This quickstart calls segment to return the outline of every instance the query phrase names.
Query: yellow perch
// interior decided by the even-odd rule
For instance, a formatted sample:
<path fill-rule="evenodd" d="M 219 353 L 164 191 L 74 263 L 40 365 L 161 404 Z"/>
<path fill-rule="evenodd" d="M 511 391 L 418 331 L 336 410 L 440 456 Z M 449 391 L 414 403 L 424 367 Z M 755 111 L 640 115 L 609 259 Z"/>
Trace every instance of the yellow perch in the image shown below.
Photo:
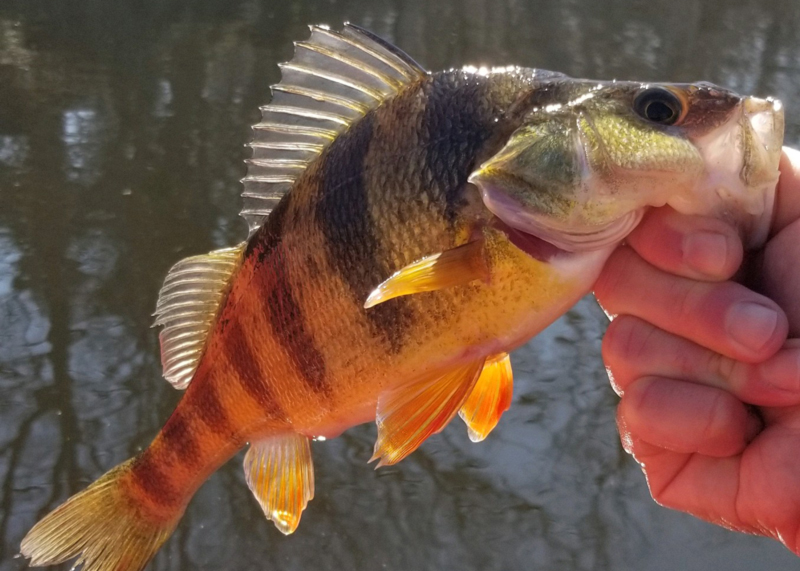
<path fill-rule="evenodd" d="M 571 79 L 559 73 L 515 67 L 426 72 L 406 54 L 363 29 L 347 24 L 341 32 L 313 26 L 310 39 L 299 43 L 255 129 L 243 195 L 249 238 L 237 246 L 182 260 L 169 271 L 156 307 L 165 378 L 186 394 L 152 444 L 138 456 L 118 466 L 44 518 L 24 538 L 20 551 L 35 565 L 51 565 L 77 557 L 86 571 L 133 571 L 142 569 L 174 529 L 192 496 L 208 476 L 246 444 L 245 479 L 266 514 L 284 534 L 293 532 L 315 488 L 309 438 L 335 436 L 354 425 L 375 419 L 379 430 L 373 458 L 379 466 L 399 462 L 460 413 L 474 442 L 487 437 L 511 402 L 512 376 L 508 353 L 542 330 L 588 292 L 611 251 L 634 228 L 647 208 L 667 205 L 686 213 L 718 215 L 739 224 L 751 248 L 766 239 L 784 127 L 780 102 L 740 96 L 710 84 L 649 84 Z"/>

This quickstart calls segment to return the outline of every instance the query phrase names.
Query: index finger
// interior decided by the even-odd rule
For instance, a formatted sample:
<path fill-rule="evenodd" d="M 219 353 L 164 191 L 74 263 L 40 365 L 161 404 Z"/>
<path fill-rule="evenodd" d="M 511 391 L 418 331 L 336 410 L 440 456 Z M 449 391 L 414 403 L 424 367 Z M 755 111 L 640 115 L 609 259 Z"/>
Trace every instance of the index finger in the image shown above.
<path fill-rule="evenodd" d="M 666 206 L 649 211 L 639 226 L 627 237 L 627 243 L 643 258 L 654 266 L 671 274 L 703 281 L 722 281 L 732 277 L 741 264 L 743 256 L 743 247 L 738 231 L 730 225 L 714 217 L 684 215 L 677 212 L 670 207 Z"/>

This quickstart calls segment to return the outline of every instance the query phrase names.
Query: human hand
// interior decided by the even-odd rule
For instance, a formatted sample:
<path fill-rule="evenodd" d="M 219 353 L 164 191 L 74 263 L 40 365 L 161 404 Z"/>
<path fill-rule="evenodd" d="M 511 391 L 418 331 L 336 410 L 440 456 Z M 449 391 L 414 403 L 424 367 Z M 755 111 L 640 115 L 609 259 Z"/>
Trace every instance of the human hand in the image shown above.
<path fill-rule="evenodd" d="M 655 501 L 731 529 L 774 537 L 800 556 L 800 305 L 800 152 L 785 148 L 770 239 L 762 251 L 746 256 L 742 271 L 736 274 L 743 260 L 742 244 L 736 231 L 717 219 L 683 216 L 667 208 L 652 211 L 629 238 L 628 245 L 615 251 L 595 286 L 595 295 L 613 320 L 603 341 L 603 356 L 615 391 L 621 396 L 617 417 L 623 446 L 641 465 Z"/>

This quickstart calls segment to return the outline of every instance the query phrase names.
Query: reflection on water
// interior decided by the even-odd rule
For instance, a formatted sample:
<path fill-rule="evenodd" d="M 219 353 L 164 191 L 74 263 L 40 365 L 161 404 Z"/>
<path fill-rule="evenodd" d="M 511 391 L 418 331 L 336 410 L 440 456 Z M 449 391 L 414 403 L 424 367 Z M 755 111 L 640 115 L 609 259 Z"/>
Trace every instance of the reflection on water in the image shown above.
<path fill-rule="evenodd" d="M 698 3 L 692 0 L 526 2 L 475 0 L 337 2 L 237 0 L 80 2 L 8 0 L 0 6 L 0 510 L 0 571 L 24 568 L 16 555 L 21 537 L 40 515 L 149 442 L 179 397 L 159 376 L 157 338 L 149 323 L 158 287 L 168 267 L 180 257 L 235 243 L 244 235 L 245 225 L 237 216 L 248 128 L 278 75 L 275 63 L 291 56 L 291 41 L 305 38 L 307 23 L 354 21 L 390 39 L 432 69 L 474 63 L 512 63 L 556 69 L 579 76 L 682 80 L 707 79 L 747 92 L 776 95 L 787 103 L 787 142 L 800 143 L 800 47 L 800 5 L 793 0 L 745 0 Z M 314 443 L 318 491 L 295 535 L 285 539 L 265 520 L 246 489 L 238 461 L 226 465 L 197 495 L 175 535 L 153 562 L 151 569 L 622 569 L 796 569 L 797 560 L 771 541 L 734 534 L 657 507 L 649 498 L 641 473 L 620 449 L 614 425 L 614 401 L 598 354 L 605 319 L 590 299 L 585 301 L 513 357 L 517 380 L 513 407 L 487 442 L 473 446 L 458 422 L 400 465 L 374 472 L 366 465 L 375 435 L 373 426 L 361 426 L 333 441 Z"/>

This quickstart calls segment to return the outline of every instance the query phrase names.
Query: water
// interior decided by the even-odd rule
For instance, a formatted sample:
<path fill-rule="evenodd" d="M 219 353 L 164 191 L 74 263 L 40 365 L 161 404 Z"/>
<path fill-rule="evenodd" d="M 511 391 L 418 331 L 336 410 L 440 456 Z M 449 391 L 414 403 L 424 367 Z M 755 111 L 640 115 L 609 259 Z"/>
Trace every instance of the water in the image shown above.
<path fill-rule="evenodd" d="M 77 0 L 3 0 L 0 4 L 0 481 L 0 571 L 23 569 L 23 561 L 14 558 L 24 532 L 46 511 L 146 445 L 175 406 L 179 395 L 160 378 L 156 332 L 149 327 L 158 287 L 169 266 L 181 257 L 236 243 L 246 232 L 237 214 L 248 130 L 278 73 L 275 63 L 291 57 L 291 41 L 307 37 L 307 23 L 354 21 L 388 38 L 431 69 L 468 64 L 518 64 L 555 69 L 579 76 L 674 80 L 708 79 L 744 92 L 780 96 L 788 108 L 787 142 L 800 143 L 800 4 L 793 0 L 696 1 L 692 0 L 521 2 L 517 0 L 353 1 L 161 0 L 157 2 Z M 151 570 L 287 569 L 437 569 L 692 570 L 797 569 L 798 560 L 773 541 L 732 533 L 653 504 L 637 466 L 620 449 L 614 423 L 615 396 L 609 388 L 598 352 L 605 318 L 588 299 L 512 357 L 517 380 L 513 407 L 486 443 L 471 445 L 459 421 L 398 466 L 375 471 L 366 465 L 375 435 L 374 426 L 357 427 L 338 439 L 313 444 L 318 489 L 297 533 L 285 539 L 263 517 L 244 484 L 238 457 L 214 475 L 194 499 L 176 533 L 152 562 Z"/>

